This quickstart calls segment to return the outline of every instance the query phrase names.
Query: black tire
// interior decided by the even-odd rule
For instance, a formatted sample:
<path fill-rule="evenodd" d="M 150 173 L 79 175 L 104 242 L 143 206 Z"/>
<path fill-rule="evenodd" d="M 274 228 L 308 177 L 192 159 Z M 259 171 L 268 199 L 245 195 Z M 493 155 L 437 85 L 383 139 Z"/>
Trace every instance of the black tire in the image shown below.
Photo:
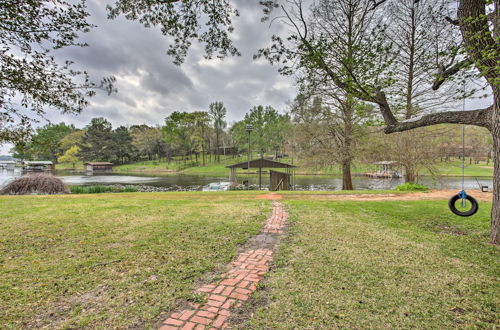
<path fill-rule="evenodd" d="M 458 193 L 457 195 L 455 195 L 449 200 L 448 205 L 449 209 L 456 215 L 466 217 L 474 215 L 478 210 L 479 207 L 476 199 L 469 195 L 466 196 L 466 198 L 471 204 L 472 205 L 470 210 L 464 212 L 460 211 L 454 206 L 458 199 L 459 201 L 461 198 Z"/>

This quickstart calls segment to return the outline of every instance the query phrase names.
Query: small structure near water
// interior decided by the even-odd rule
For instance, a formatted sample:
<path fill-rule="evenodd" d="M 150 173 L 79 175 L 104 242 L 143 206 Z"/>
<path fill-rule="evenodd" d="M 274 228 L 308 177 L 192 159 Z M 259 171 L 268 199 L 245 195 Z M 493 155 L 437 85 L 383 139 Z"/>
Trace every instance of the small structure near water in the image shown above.
<path fill-rule="evenodd" d="M 55 170 L 55 164 L 51 161 L 25 161 L 24 160 L 22 169 L 23 173 L 38 172 L 38 173 L 43 172 L 48 172 L 53 173 Z"/>
<path fill-rule="evenodd" d="M 16 166 L 17 162 L 12 160 L 2 160 L 4 161 L 0 161 L 0 169 L 1 169 L 9 171 L 14 171 Z"/>
<path fill-rule="evenodd" d="M 293 190 L 295 181 L 295 170 L 296 166 L 263 158 L 256 159 L 227 166 L 226 167 L 230 169 L 230 181 L 232 185 L 237 184 L 236 171 L 239 168 L 248 170 L 252 168 L 258 169 L 259 179 L 259 189 L 262 188 L 262 168 L 281 168 L 285 169 L 285 172 L 280 172 L 271 170 L 269 171 L 270 177 L 270 184 L 269 191 L 286 190 Z"/>
<path fill-rule="evenodd" d="M 379 166 L 379 170 L 376 172 L 368 172 L 364 174 L 365 176 L 375 178 L 400 178 L 403 176 L 398 172 L 397 167 L 397 163 L 394 161 L 379 161 L 381 162 L 376 162 L 372 164 Z"/>
<path fill-rule="evenodd" d="M 84 168 L 86 173 L 103 172 L 112 172 L 113 164 L 109 162 L 88 162 L 84 163 Z"/>

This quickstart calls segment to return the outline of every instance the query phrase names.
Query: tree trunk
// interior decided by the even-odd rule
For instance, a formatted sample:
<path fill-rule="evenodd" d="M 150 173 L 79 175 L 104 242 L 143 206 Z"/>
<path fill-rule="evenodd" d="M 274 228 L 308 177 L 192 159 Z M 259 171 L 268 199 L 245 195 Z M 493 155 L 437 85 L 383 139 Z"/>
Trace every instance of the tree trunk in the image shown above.
<path fill-rule="evenodd" d="M 344 161 L 342 164 L 342 171 L 343 179 L 342 186 L 342 190 L 353 190 L 353 187 L 351 173 L 351 163 L 349 159 L 348 161 Z"/>
<path fill-rule="evenodd" d="M 414 183 L 415 181 L 415 173 L 413 167 L 406 165 L 404 166 L 405 170 L 405 183 Z"/>
<path fill-rule="evenodd" d="M 493 161 L 494 165 L 493 184 L 493 201 L 491 215 L 491 221 L 490 242 L 493 244 L 500 245 L 500 110 L 499 106 L 500 96 L 500 87 L 494 87 L 494 101 L 492 121 L 493 150 L 494 154 Z"/>

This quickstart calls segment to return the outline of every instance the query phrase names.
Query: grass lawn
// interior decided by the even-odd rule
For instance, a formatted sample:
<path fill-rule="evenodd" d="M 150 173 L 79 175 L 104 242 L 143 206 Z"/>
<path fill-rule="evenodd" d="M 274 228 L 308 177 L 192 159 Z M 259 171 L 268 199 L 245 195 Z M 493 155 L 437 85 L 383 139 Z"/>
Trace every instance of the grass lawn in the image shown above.
<path fill-rule="evenodd" d="M 270 200 L 254 199 L 263 192 L 234 191 L 230 192 L 135 193 L 52 196 L 0 196 L 0 328 L 150 328 L 186 301 L 201 301 L 193 289 L 203 283 L 212 282 L 236 253 L 237 247 L 258 232 L 271 207 Z M 314 196 L 322 192 L 288 192 L 283 194 L 283 200 L 290 214 L 289 236 L 279 246 L 272 269 L 261 283 L 260 288 L 243 308 L 247 316 L 233 323 L 234 327 L 246 329 L 362 328 L 494 328 L 500 324 L 500 248 L 488 244 L 490 203 L 481 202 L 478 214 L 469 218 L 455 217 L 448 211 L 446 201 L 365 201 L 315 200 Z"/>
<path fill-rule="evenodd" d="M 493 176 L 493 163 L 491 160 L 487 166 L 485 161 L 481 162 L 478 164 L 469 164 L 468 158 L 466 159 L 465 166 L 465 176 Z M 455 160 L 447 162 L 436 163 L 436 167 L 439 175 L 458 176 L 462 176 L 462 162 L 459 160 Z"/>
<path fill-rule="evenodd" d="M 271 207 L 269 201 L 253 199 L 254 193 L 234 192 L 229 193 L 139 193 L 51 196 L 0 196 L 0 328 L 106 328 L 151 327 L 158 321 L 161 313 L 174 309 L 179 301 L 200 299 L 192 295 L 193 283 L 231 260 L 236 254 L 236 247 L 258 232 Z"/>
<path fill-rule="evenodd" d="M 499 326 L 500 296 L 499 276 L 500 272 L 500 249 L 488 244 L 490 203 L 481 203 L 479 214 L 469 218 L 455 217 L 448 211 L 446 201 L 307 201 L 294 199 L 285 201 L 291 216 L 290 236 L 280 247 L 274 267 L 254 299 L 253 316 L 239 327 L 246 329 L 309 329 L 419 328 L 436 329 L 459 328 L 494 328 Z"/>

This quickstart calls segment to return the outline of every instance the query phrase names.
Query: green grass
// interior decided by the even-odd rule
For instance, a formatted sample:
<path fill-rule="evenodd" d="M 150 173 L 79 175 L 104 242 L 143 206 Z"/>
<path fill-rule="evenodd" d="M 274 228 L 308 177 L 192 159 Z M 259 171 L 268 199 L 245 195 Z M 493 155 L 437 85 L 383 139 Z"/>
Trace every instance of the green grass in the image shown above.
<path fill-rule="evenodd" d="M 257 307 L 252 316 L 241 328 L 246 329 L 366 329 L 391 328 L 406 329 L 493 328 L 499 325 L 500 293 L 498 278 L 500 271 L 500 250 L 488 244 L 490 203 L 482 203 L 478 214 L 469 218 L 455 217 L 448 211 L 446 201 L 319 201 L 287 200 L 286 204 L 291 214 L 290 237 L 280 246 L 273 271 L 269 273 L 254 301 Z"/>
<path fill-rule="evenodd" d="M 17 328 L 150 328 L 180 301 L 200 299 L 192 295 L 194 283 L 209 272 L 228 262 L 235 256 L 237 246 L 256 234 L 270 209 L 269 201 L 253 199 L 254 193 L 243 192 L 226 193 L 139 193 L 51 196 L 0 196 L 0 324 L 2 329 Z"/>
<path fill-rule="evenodd" d="M 466 158 L 465 167 L 465 176 L 493 176 L 493 163 L 491 160 L 487 166 L 485 161 L 481 162 L 478 164 L 469 164 L 469 160 Z M 459 160 L 452 160 L 454 161 L 436 163 L 436 167 L 438 175 L 455 176 L 462 176 L 462 162 Z M 427 174 L 425 171 L 421 174 Z"/>
<path fill-rule="evenodd" d="M 0 323 L 3 328 L 151 328 L 184 301 L 201 301 L 192 289 L 203 283 L 212 282 L 236 254 L 238 246 L 257 233 L 270 209 L 269 200 L 254 199 L 263 192 L 251 191 L 226 192 L 138 193 L 49 196 L 0 196 Z M 456 217 L 448 211 L 446 201 L 356 201 L 314 200 L 324 194 L 365 194 L 374 192 L 350 191 L 346 192 L 283 192 L 283 200 L 290 214 L 289 234 L 278 248 L 272 269 L 252 298 L 255 310 L 247 310 L 249 319 L 234 326 L 245 329 L 418 328 L 435 329 L 460 328 L 493 328 L 499 325 L 500 293 L 498 278 L 500 271 L 500 248 L 488 244 L 490 203 L 481 202 L 479 213 L 469 218 Z M 376 191 L 375 193 L 402 194 L 406 192 Z"/>

